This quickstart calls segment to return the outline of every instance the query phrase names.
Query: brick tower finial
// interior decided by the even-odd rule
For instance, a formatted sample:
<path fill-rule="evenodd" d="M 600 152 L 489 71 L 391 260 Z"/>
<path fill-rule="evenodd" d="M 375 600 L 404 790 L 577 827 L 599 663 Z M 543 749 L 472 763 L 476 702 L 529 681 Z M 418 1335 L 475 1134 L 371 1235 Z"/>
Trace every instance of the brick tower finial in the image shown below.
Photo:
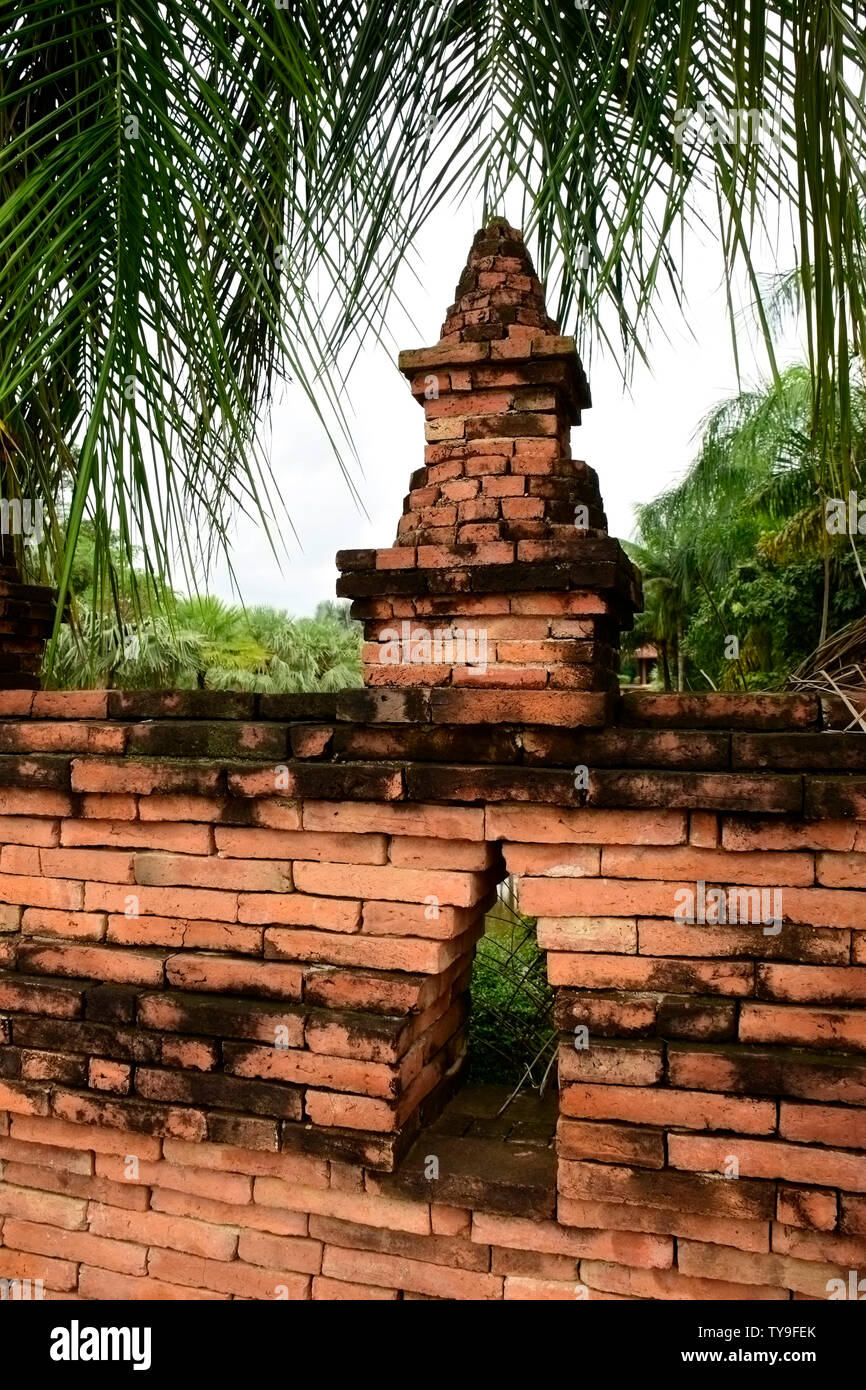
<path fill-rule="evenodd" d="M 365 621 L 365 682 L 370 686 L 448 685 L 608 692 L 615 687 L 619 633 L 639 604 L 639 578 L 616 540 L 609 538 L 596 473 L 570 456 L 570 428 L 592 402 L 573 338 L 563 337 L 546 310 L 544 293 L 520 233 L 499 217 L 477 233 L 436 347 L 400 353 L 399 366 L 425 413 L 425 466 L 413 472 L 394 546 L 387 550 L 340 552 L 338 593 L 353 598 L 353 613 Z"/>

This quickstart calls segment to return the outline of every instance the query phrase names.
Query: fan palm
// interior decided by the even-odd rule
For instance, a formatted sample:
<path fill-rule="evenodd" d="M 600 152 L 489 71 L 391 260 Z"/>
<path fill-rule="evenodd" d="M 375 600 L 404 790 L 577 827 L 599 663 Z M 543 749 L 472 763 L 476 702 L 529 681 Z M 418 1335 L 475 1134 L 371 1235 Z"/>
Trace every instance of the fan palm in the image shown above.
<path fill-rule="evenodd" d="M 850 365 L 866 341 L 863 286 L 866 113 L 862 98 L 866 51 L 858 0 L 589 0 L 561 5 L 530 0 L 393 1 L 385 7 L 352 0 L 203 0 L 193 8 L 171 0 L 31 0 L 0 32 L 0 449 L 4 492 L 44 498 L 50 510 L 50 575 L 59 585 L 58 625 L 83 520 L 91 517 L 95 542 L 94 589 L 98 607 L 113 594 L 112 530 L 118 530 L 129 565 L 140 541 L 148 574 L 166 579 L 177 551 L 190 574 L 202 573 L 239 510 L 256 511 L 278 545 L 282 512 L 269 484 L 266 420 L 274 390 L 290 376 L 329 418 L 339 446 L 342 351 L 380 329 L 397 273 L 425 219 L 446 196 L 469 196 L 481 212 L 514 207 L 530 235 L 565 329 L 577 331 L 585 349 L 610 337 L 612 308 L 624 373 L 647 348 L 662 285 L 686 292 L 683 229 L 712 222 L 729 282 L 738 261 L 753 284 L 772 364 L 771 336 L 750 254 L 754 235 L 776 203 L 793 231 L 780 263 L 801 266 L 809 349 L 810 433 L 844 487 L 851 463 Z M 745 139 L 725 136 L 713 113 L 747 112 Z M 56 500 L 62 479 L 71 483 L 67 515 L 57 515 Z M 752 116 L 771 122 L 771 139 L 753 131 Z M 690 126 L 698 109 L 714 119 Z"/>

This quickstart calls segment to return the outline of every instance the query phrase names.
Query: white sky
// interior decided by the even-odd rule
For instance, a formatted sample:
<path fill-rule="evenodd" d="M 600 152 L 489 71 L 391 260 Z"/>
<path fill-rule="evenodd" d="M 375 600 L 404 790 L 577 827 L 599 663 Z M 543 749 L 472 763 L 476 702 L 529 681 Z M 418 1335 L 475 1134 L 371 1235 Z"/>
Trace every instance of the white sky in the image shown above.
<path fill-rule="evenodd" d="M 427 225 L 417 246 L 416 276 L 407 271 L 397 288 L 414 326 L 396 303 L 385 325 L 396 343 L 394 353 L 373 343 L 360 354 L 350 380 L 355 442 L 363 469 L 354 479 L 370 518 L 358 510 L 319 423 L 300 388 L 290 388 L 274 410 L 272 460 L 277 489 L 286 501 L 298 538 L 287 537 L 288 554 L 278 563 L 256 523 L 241 517 L 233 539 L 232 559 L 244 604 L 267 603 L 299 616 L 311 612 L 319 600 L 334 597 L 337 549 L 391 545 L 411 472 L 423 464 L 423 413 L 395 366 L 396 348 L 434 345 L 481 216 L 479 208 L 442 208 Z M 737 389 L 719 250 L 696 236 L 686 240 L 688 307 L 686 321 L 671 299 L 660 314 L 668 341 L 658 332 L 650 352 L 651 368 L 637 367 L 629 394 L 623 388 L 616 361 L 595 352 L 589 374 L 594 405 L 572 435 L 572 451 L 598 471 L 611 534 L 629 539 L 634 529 L 633 503 L 650 499 L 680 477 L 695 454 L 695 432 L 707 410 Z M 745 332 L 739 348 L 745 386 L 766 375 L 766 351 L 752 333 L 753 352 L 748 350 Z M 780 368 L 805 355 L 793 330 L 776 348 Z M 227 599 L 234 598 L 226 565 L 217 567 L 207 587 Z M 760 257 L 767 272 L 774 268 L 770 249 Z"/>

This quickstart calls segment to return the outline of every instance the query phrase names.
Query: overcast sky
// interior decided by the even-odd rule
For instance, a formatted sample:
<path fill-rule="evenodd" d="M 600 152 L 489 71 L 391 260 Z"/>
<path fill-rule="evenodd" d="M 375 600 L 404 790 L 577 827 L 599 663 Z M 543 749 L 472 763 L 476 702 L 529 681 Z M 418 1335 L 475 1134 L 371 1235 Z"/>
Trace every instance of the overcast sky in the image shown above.
<path fill-rule="evenodd" d="M 414 325 L 396 304 L 386 324 L 396 343 L 394 353 L 373 343 L 361 353 L 349 382 L 355 441 L 363 470 L 354 472 L 357 488 L 369 515 L 365 518 L 350 493 L 319 423 L 300 389 L 291 386 L 274 410 L 272 459 L 277 488 L 286 501 L 298 537 L 287 536 L 288 555 L 277 561 L 255 522 L 242 517 L 234 534 L 232 556 L 243 602 L 277 605 L 295 615 L 310 614 L 319 600 L 334 597 L 337 549 L 391 545 L 411 472 L 423 463 L 423 412 L 395 367 L 396 348 L 435 344 L 480 217 L 477 208 L 446 208 L 429 221 L 417 246 L 416 277 L 407 271 L 397 288 Z M 686 322 L 671 299 L 661 314 L 668 341 L 658 332 L 650 353 L 651 367 L 637 368 L 629 393 L 624 390 L 616 360 L 596 353 L 589 369 L 593 405 L 572 435 L 572 454 L 587 461 L 599 474 L 611 534 L 629 539 L 634 527 L 633 503 L 650 499 L 681 476 L 695 453 L 695 433 L 708 409 L 737 390 L 719 249 L 695 236 L 685 242 L 689 306 Z M 752 352 L 741 342 L 741 368 L 746 386 L 767 373 L 765 351 L 752 334 Z M 778 347 L 780 366 L 804 356 L 793 329 Z M 227 566 L 218 567 L 208 587 L 226 599 L 234 597 Z M 762 257 L 767 272 L 774 266 L 768 247 Z M 745 318 L 749 318 L 747 293 L 742 295 Z"/>

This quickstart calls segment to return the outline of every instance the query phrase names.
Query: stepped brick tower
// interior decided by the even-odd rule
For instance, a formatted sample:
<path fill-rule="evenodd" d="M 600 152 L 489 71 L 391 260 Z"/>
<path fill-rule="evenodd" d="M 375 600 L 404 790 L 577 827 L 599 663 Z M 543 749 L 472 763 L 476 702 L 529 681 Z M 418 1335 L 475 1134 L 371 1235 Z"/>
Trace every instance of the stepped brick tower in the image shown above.
<path fill-rule="evenodd" d="M 338 593 L 353 599 L 352 612 L 365 624 L 364 681 L 370 687 L 441 686 L 608 693 L 616 689 L 619 633 L 640 605 L 639 578 L 617 540 L 609 538 L 595 471 L 571 457 L 569 432 L 592 402 L 573 338 L 563 337 L 547 313 L 543 291 L 520 233 L 497 218 L 476 235 L 437 346 L 400 353 L 399 366 L 425 413 L 425 465 L 413 473 L 394 545 L 387 549 L 340 552 Z"/>

